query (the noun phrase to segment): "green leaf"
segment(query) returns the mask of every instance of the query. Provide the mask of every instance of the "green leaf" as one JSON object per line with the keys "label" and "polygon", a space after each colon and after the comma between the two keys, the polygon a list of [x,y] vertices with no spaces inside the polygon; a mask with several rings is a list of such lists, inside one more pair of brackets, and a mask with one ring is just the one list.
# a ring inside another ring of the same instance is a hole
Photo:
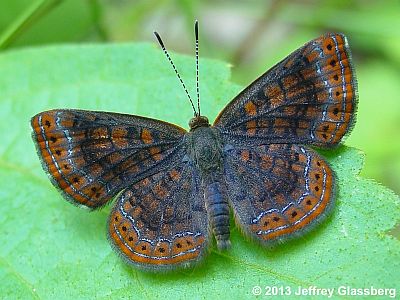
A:
{"label": "green leaf", "polygon": [[0,2],[0,48],[17,47],[29,45],[36,45],[59,42],[69,42],[79,40],[92,34],[96,31],[102,37],[101,27],[98,21],[98,8],[97,1],[78,1],[74,0],[70,1],[54,0],[4,0]]}
{"label": "green leaf", "polygon": [[[265,286],[286,286],[292,288],[293,293],[298,286],[306,287],[314,285],[324,288],[337,288],[342,285],[357,288],[399,288],[400,263],[399,238],[394,236],[393,229],[400,220],[399,199],[392,192],[372,181],[358,176],[363,164],[363,155],[360,151],[343,146],[333,151],[322,151],[338,175],[339,183],[339,195],[336,208],[330,218],[310,234],[280,246],[273,250],[265,250],[244,238],[232,223],[232,250],[220,253],[213,247],[203,264],[195,268],[167,274],[149,274],[127,266],[112,250],[106,238],[106,222],[110,207],[91,213],[67,203],[50,183],[42,170],[30,137],[29,119],[36,113],[53,108],[75,108],[121,112],[144,115],[175,123],[187,128],[187,122],[192,115],[191,108],[167,60],[155,46],[147,44],[125,44],[101,46],[62,46],[23,50],[0,54],[0,131],[2,135],[0,146],[0,229],[0,298],[53,299],[100,298],[104,299],[135,298],[252,298],[252,286],[259,285],[265,294]],[[240,87],[229,82],[230,72],[227,64],[217,61],[202,59],[200,67],[202,107],[203,113],[213,119],[226,103],[239,91]],[[171,55],[194,96],[195,74],[194,58],[180,55]]]}

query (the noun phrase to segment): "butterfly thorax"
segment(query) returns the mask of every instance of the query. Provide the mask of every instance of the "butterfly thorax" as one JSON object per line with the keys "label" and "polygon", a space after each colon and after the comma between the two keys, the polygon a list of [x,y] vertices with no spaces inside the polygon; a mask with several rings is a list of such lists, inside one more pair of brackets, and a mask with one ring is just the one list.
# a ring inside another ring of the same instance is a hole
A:
{"label": "butterfly thorax", "polygon": [[188,139],[187,141],[188,153],[194,163],[197,167],[203,179],[203,180],[212,175],[221,171],[222,165],[222,146],[221,139],[216,129],[212,127],[198,127],[187,133]]}

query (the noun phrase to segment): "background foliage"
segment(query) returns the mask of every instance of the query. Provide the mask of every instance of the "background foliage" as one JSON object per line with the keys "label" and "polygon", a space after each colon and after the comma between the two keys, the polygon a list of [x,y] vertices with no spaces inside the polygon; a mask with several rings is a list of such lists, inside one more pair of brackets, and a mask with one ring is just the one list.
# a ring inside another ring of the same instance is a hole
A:
{"label": "background foliage", "polygon": [[[305,285],[370,284],[391,287],[399,276],[399,198],[375,183],[356,177],[362,165],[362,155],[344,147],[328,157],[342,181],[337,211],[331,221],[311,235],[271,253],[254,247],[253,243],[245,242],[237,231],[233,232],[233,244],[237,246],[228,254],[212,252],[205,265],[193,271],[180,272],[172,276],[151,276],[125,266],[111,250],[102,232],[109,207],[99,213],[89,214],[63,202],[42,173],[29,138],[28,120],[34,114],[47,108],[68,107],[129,112],[159,118],[185,126],[191,110],[166,61],[156,47],[145,44],[104,46],[96,45],[111,42],[154,41],[152,31],[156,28],[163,37],[169,49],[193,55],[193,21],[196,17],[200,22],[201,86],[204,112],[212,119],[236,92],[303,43],[327,31],[343,31],[349,38],[359,82],[360,99],[357,124],[345,144],[362,150],[366,154],[361,176],[374,179],[400,193],[400,100],[400,5],[398,1],[254,1],[122,0],[4,1],[0,2],[0,109],[2,140],[0,147],[0,214],[0,295],[36,298],[52,298],[89,297],[108,298],[141,296],[145,298],[162,297],[162,291],[173,291],[173,297],[180,298],[195,293],[200,298],[212,295],[250,295],[252,285]],[[189,87],[194,87],[193,58],[175,56],[178,67]],[[232,64],[232,80],[238,84],[229,83],[230,72],[225,64],[204,57],[221,59]],[[72,46],[47,46],[70,42]],[[359,275],[368,268],[364,277]],[[174,109],[168,101],[174,101]]]}

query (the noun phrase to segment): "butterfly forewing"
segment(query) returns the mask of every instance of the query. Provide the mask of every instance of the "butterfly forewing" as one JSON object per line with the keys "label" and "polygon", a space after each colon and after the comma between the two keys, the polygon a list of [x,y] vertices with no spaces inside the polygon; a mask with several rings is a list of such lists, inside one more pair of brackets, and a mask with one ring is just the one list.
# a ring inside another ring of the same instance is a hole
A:
{"label": "butterfly forewing", "polygon": [[86,206],[90,208],[96,208],[103,205],[124,188],[133,183],[151,175],[160,169],[166,169],[178,158],[175,154],[181,146],[182,138],[186,131],[179,127],[160,121],[136,116],[113,113],[84,111],[78,110],[52,110],[38,114],[32,118],[33,137],[44,168],[48,173],[54,185],[61,190],[66,199],[74,203]]}
{"label": "butterfly forewing", "polygon": [[[180,266],[188,266],[198,261],[202,258],[209,241],[208,226],[208,219],[199,175],[194,166],[185,160],[181,160],[169,169],[155,174],[132,185],[123,192],[109,219],[109,236],[112,243],[123,256],[131,263],[142,268],[153,270],[162,269],[170,269]],[[178,155],[181,159],[185,153],[180,152]]]}
{"label": "butterfly forewing", "polygon": [[351,63],[351,57],[346,38],[343,34],[327,34],[306,44],[286,58],[264,74],[243,91],[225,107],[216,120],[214,125],[219,128],[228,142],[241,144],[245,142],[250,145],[272,143],[287,143],[310,144],[322,147],[330,147],[338,144],[351,127],[354,119],[357,99],[356,94],[357,87],[354,73]]}
{"label": "butterfly forewing", "polygon": [[227,152],[224,164],[224,173],[227,190],[231,204],[234,210],[237,223],[244,231],[248,235],[263,243],[271,243],[301,234],[322,219],[333,205],[335,194],[335,180],[333,172],[324,160],[313,151],[301,146],[284,144],[271,144],[251,148],[245,147],[232,148]]}

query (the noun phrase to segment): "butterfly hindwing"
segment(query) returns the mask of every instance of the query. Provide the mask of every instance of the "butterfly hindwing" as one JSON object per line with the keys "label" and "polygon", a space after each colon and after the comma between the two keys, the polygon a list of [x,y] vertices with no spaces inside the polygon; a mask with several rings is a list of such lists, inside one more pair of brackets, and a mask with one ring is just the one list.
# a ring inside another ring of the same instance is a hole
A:
{"label": "butterfly hindwing", "polygon": [[293,145],[271,144],[251,148],[245,147],[236,147],[227,151],[224,163],[224,173],[228,196],[238,225],[249,236],[265,244],[281,241],[296,235],[300,235],[311,228],[326,216],[335,201],[335,176],[328,164],[314,151],[302,146]]}
{"label": "butterfly hindwing", "polygon": [[54,185],[59,188],[66,199],[75,204],[83,205],[93,209],[100,207],[128,185],[144,178],[154,173],[160,168],[167,168],[176,158],[174,154],[180,147],[185,130],[179,127],[160,121],[136,116],[113,113],[85,111],[79,110],[52,110],[38,114],[32,118],[31,123],[33,130],[32,135],[45,171],[49,174]]}
{"label": "butterfly hindwing", "polygon": [[338,144],[344,135],[351,129],[354,119],[357,99],[355,74],[352,68],[350,50],[345,36],[341,34],[328,34],[309,42],[283,60],[252,83],[227,105],[217,118],[214,124],[223,134],[225,139],[233,143],[247,141],[251,144],[282,143],[310,144],[322,147],[330,147]]}
{"label": "butterfly hindwing", "polygon": [[152,270],[166,270],[178,267],[186,267],[201,260],[209,243],[208,219],[199,174],[190,162],[182,162],[175,165],[170,169],[157,173],[134,184],[127,188],[120,197],[111,214],[109,221],[109,238],[119,253],[131,263],[142,268]]}

